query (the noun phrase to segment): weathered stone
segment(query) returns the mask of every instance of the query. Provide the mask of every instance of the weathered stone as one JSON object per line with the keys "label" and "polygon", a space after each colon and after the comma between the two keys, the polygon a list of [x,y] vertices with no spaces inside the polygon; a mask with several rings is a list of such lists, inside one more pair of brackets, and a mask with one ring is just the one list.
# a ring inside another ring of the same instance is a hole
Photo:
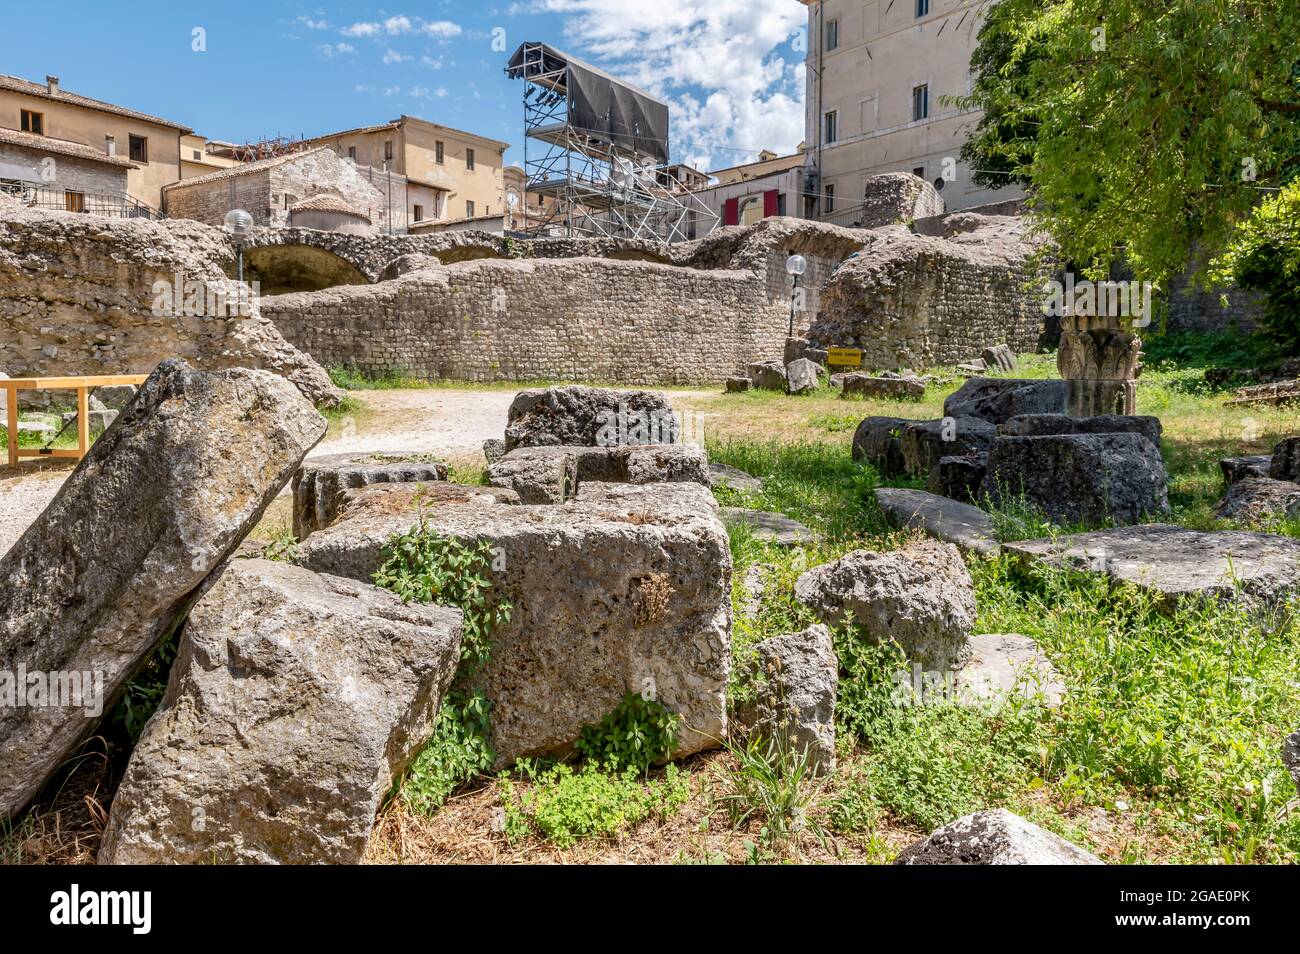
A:
{"label": "weathered stone", "polygon": [[129,403],[134,399],[137,389],[135,385],[121,385],[117,386],[101,386],[94,389],[93,396],[100,401],[107,408],[119,411],[124,410]]}
{"label": "weathered stone", "polygon": [[500,505],[518,505],[522,503],[517,492],[504,488],[464,485],[443,481],[403,482],[375,484],[345,491],[335,519],[345,513],[352,515],[363,512],[388,514],[401,513],[416,513],[422,508],[466,505],[484,507]]}
{"label": "weathered stone", "polygon": [[982,492],[995,501],[1022,495],[1054,520],[1061,523],[1114,521],[1118,523],[1135,523],[1146,517],[1168,513],[1167,476],[1160,453],[1147,438],[1135,433],[1049,435],[1028,437],[998,437],[990,452]]}
{"label": "weathered stone", "polygon": [[296,539],[303,540],[312,533],[329,525],[336,518],[347,490],[382,483],[398,483],[447,480],[448,466],[426,454],[363,453],[329,455],[308,459],[293,477],[293,503],[292,526]]}
{"label": "weathered stone", "polygon": [[1162,427],[1159,418],[1152,416],[1132,416],[1111,414],[1080,418],[1071,417],[1061,414],[1033,414],[1016,416],[998,427],[998,434],[1006,436],[1033,436],[1092,433],[1137,433],[1144,436],[1159,449],[1161,443]]}
{"label": "weathered stone", "polygon": [[975,377],[966,381],[963,386],[947,398],[944,405],[944,415],[950,417],[972,416],[982,418],[994,424],[1000,424],[1020,415],[1065,413],[1066,385],[1062,380],[1000,379]]}
{"label": "weathered stone", "polygon": [[981,353],[981,358],[986,368],[992,368],[1002,372],[1009,372],[1014,370],[1017,362],[1016,355],[1008,345],[1001,344],[986,349]]}
{"label": "weathered stone", "polygon": [[1289,481],[1255,477],[1247,477],[1230,485],[1225,496],[1216,507],[1215,514],[1219,518],[1251,523],[1286,513],[1291,506],[1300,500],[1300,484]]}
{"label": "weathered stone", "polygon": [[746,392],[752,389],[753,383],[748,377],[727,377],[725,384],[725,390],[729,393],[741,393]]}
{"label": "weathered stone", "polygon": [[763,480],[738,469],[718,462],[711,462],[709,466],[711,485],[728,487],[734,490],[751,493],[760,493],[763,488]]}
{"label": "weathered stone", "polygon": [[955,370],[968,377],[984,375],[988,369],[986,362],[982,359],[976,359],[975,361],[959,363],[955,366]]}
{"label": "weathered stone", "polygon": [[814,611],[822,621],[832,626],[849,624],[875,643],[897,642],[910,660],[932,670],[948,671],[960,669],[970,655],[969,641],[976,615],[974,583],[955,545],[923,539],[891,553],[856,550],[834,562],[814,568],[796,580],[795,597]]}
{"label": "weathered stone", "polygon": [[433,733],[443,697],[459,665],[462,619],[459,609],[404,602],[383,589],[277,562],[236,559],[209,584],[188,617],[163,703],[143,731],[115,797],[98,860],[105,864],[356,863],[362,859],[380,803]]}
{"label": "weathered stone", "polygon": [[926,488],[931,493],[958,501],[970,503],[978,500],[986,470],[984,457],[945,456],[935,462],[927,478]]}
{"label": "weathered stone", "polygon": [[487,477],[489,486],[513,490],[524,504],[561,504],[574,495],[578,480],[578,458],[571,447],[526,446],[517,448],[487,468]]}
{"label": "weathered stone", "polygon": [[[89,410],[87,416],[89,431],[93,434],[101,433],[111,426],[118,416],[118,411],[105,408]],[[62,415],[62,423],[68,427],[66,433],[75,434],[77,412],[67,412]]]}
{"label": "weathered stone", "polygon": [[1296,732],[1288,736],[1283,746],[1283,762],[1289,773],[1298,791],[1300,791],[1300,732]]}
{"label": "weathered stone", "polygon": [[845,375],[842,380],[842,398],[859,397],[918,400],[924,397],[926,388],[924,382],[915,377],[903,378],[893,378],[879,377],[860,372],[854,372]]}
{"label": "weathered stone", "polygon": [[1049,707],[1059,707],[1067,691],[1062,677],[1032,638],[1019,634],[979,634],[971,637],[972,655],[966,666],[955,675],[954,682],[957,697],[962,700],[995,705],[1014,695],[1040,699]]}
{"label": "weathered stone", "polygon": [[912,845],[899,855],[894,863],[902,865],[1099,865],[1104,863],[1092,854],[1004,809],[999,808],[977,812],[959,819],[937,830],[927,838]]}
{"label": "weathered stone", "polygon": [[[501,766],[521,757],[562,756],[569,752],[583,726],[598,722],[630,693],[651,690],[663,705],[682,717],[684,727],[674,754],[679,756],[715,746],[726,730],[725,691],[730,667],[731,567],[729,543],[710,490],[697,484],[688,482],[642,485],[586,484],[577,499],[561,507],[444,507],[425,514],[428,530],[457,540],[489,542],[497,554],[492,572],[493,594],[511,604],[510,620],[492,631],[492,659],[477,679],[491,703],[491,740]],[[312,535],[299,549],[295,561],[317,571],[367,581],[383,562],[383,551],[393,534],[411,529],[412,515],[345,515],[336,525]]]}
{"label": "weathered stone", "polygon": [[925,479],[938,461],[945,457],[964,457],[983,459],[997,435],[996,426],[980,418],[967,416],[958,418],[908,422],[903,428],[899,439],[904,471],[911,476]]}
{"label": "weathered stone", "polygon": [[790,394],[799,394],[813,391],[817,389],[821,367],[807,358],[800,358],[786,365],[785,370],[787,389]]}
{"label": "weathered stone", "polygon": [[755,539],[780,546],[802,546],[817,543],[817,536],[813,531],[803,524],[780,513],[768,512],[735,507],[724,507],[721,512],[728,523],[745,525],[750,528]]}
{"label": "weathered stone", "polygon": [[630,444],[676,443],[678,436],[678,425],[667,396],[658,391],[618,390],[578,386],[566,386],[523,391],[516,395],[509,409],[505,440],[507,450],[528,446],[614,446]]}
{"label": "weathered stone", "polygon": [[759,389],[787,391],[788,387],[785,366],[778,362],[772,361],[764,361],[749,364],[746,369],[754,387]]}
{"label": "weathered stone", "polygon": [[1230,486],[1238,481],[1248,477],[1268,478],[1272,459],[1272,455],[1251,455],[1225,458],[1220,461],[1220,467],[1226,484]]}
{"label": "weathered stone", "polygon": [[814,774],[829,774],[835,770],[835,737],[834,716],[839,668],[831,633],[824,625],[815,624],[799,632],[770,638],[755,644],[752,657],[746,661],[745,682],[753,688],[753,700],[741,707],[737,717],[747,732],[767,739],[780,738],[792,753],[807,753],[808,763]]}
{"label": "weathered stone", "polygon": [[484,442],[483,447],[484,458],[489,465],[494,463],[504,457],[507,452],[504,439],[489,439]]}
{"label": "weathered stone", "polygon": [[886,518],[893,526],[921,531],[939,540],[954,544],[961,550],[987,555],[995,555],[1000,551],[991,517],[979,508],[944,497],[918,490],[880,487],[874,491],[875,498]]}
{"label": "weathered stone", "polygon": [[915,422],[913,420],[893,417],[875,416],[863,419],[855,433],[852,448],[852,455],[855,460],[874,462],[886,478],[904,473],[904,462],[901,447],[901,435],[904,427]]}
{"label": "weathered stone", "polygon": [[1152,591],[1169,603],[1192,597],[1233,598],[1238,592],[1248,603],[1267,608],[1282,605],[1290,595],[1300,591],[1300,541],[1277,535],[1239,531],[1208,532],[1157,524],[1116,528],[1102,531],[1003,544],[1004,549],[1025,558],[1108,574],[1112,579]]}
{"label": "weathered stone", "polygon": [[[172,358],[159,365],[113,428],[92,446],[51,503],[0,561],[0,671],[100,673],[104,711],[119,697],[129,679],[184,614],[189,597],[215,567],[234,551],[327,428],[324,420],[289,382],[266,371],[200,372]],[[98,723],[76,706],[0,708],[0,817],[9,817],[28,801]]]}
{"label": "weathered stone", "polygon": [[1288,437],[1275,447],[1268,475],[1273,479],[1300,482],[1300,437]]}

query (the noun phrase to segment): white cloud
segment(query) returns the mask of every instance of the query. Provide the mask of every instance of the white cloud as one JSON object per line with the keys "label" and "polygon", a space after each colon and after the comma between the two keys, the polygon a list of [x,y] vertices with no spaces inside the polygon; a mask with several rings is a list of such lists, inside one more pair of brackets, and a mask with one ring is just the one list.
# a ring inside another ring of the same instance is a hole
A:
{"label": "white cloud", "polygon": [[325,30],[330,28],[328,21],[324,19],[314,19],[309,16],[304,15],[297,17],[297,21],[309,30]]}
{"label": "white cloud", "polygon": [[405,55],[389,47],[383,56],[382,60],[385,65],[389,65],[404,62],[414,58],[409,55]]}
{"label": "white cloud", "polygon": [[355,49],[352,45],[345,42],[340,42],[336,44],[324,44],[317,47],[323,57],[328,58],[354,53]]}
{"label": "white cloud", "polygon": [[421,57],[421,65],[431,69],[438,70],[443,68],[443,61],[442,57],[434,57],[426,55]]}
{"label": "white cloud", "polygon": [[421,24],[420,30],[427,35],[442,38],[448,38],[459,35],[463,32],[461,26],[451,21],[441,20],[443,21],[426,21]]}
{"label": "white cloud", "polygon": [[383,25],[386,33],[390,35],[398,35],[408,33],[412,30],[412,21],[407,17],[403,15],[397,15],[386,19]]}
{"label": "white cloud", "polygon": [[804,138],[803,62],[788,62],[774,52],[806,24],[806,9],[798,3],[757,3],[750,0],[535,0],[534,9],[564,15],[566,37],[610,72],[667,100],[672,108],[671,138],[674,155],[708,168],[733,165],[753,158],[762,147],[788,153]]}
{"label": "white cloud", "polygon": [[343,28],[341,32],[344,35],[352,37],[370,37],[377,36],[380,32],[381,28],[380,24],[371,22],[358,22]]}

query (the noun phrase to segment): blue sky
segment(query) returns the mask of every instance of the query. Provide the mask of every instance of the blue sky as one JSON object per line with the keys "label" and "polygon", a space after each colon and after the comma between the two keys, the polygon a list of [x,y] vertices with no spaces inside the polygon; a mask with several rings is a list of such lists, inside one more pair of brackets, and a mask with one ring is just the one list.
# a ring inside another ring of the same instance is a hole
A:
{"label": "blue sky", "polygon": [[[279,134],[311,136],[411,114],[513,143],[506,160],[522,163],[522,88],[502,73],[507,56],[524,40],[545,40],[667,98],[671,106],[673,159],[710,169],[746,161],[762,147],[788,153],[803,139],[803,5],[795,0],[430,0],[389,5],[253,0],[195,3],[160,0],[46,0],[24,6],[23,27],[0,32],[0,71],[41,82],[48,72],[60,76],[64,88],[181,122],[210,137],[241,142]],[[194,28],[202,28],[207,50],[194,51]]]}

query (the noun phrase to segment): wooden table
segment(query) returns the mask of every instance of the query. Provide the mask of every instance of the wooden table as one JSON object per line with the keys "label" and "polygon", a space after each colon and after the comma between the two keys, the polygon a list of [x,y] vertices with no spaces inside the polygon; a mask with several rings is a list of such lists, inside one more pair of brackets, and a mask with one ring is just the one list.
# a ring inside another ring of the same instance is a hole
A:
{"label": "wooden table", "polygon": [[[94,376],[41,377],[0,379],[0,385],[7,393],[7,445],[9,466],[16,467],[22,457],[51,457],[81,459],[89,450],[89,392],[95,388],[102,386],[139,385],[147,379],[148,375],[100,375]],[[18,394],[19,390],[75,390],[77,394],[77,419],[78,445],[76,449],[19,448],[18,443]]]}

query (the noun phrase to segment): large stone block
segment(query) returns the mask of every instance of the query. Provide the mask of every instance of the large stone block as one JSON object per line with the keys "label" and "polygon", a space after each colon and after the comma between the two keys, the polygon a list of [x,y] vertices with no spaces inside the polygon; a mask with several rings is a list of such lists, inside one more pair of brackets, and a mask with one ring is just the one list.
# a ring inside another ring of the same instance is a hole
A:
{"label": "large stone block", "polygon": [[517,448],[489,466],[487,472],[488,484],[493,487],[507,489],[516,493],[523,504],[562,504],[576,492],[578,477],[578,458],[574,448],[537,446]]}
{"label": "large stone block", "polygon": [[904,464],[901,447],[901,435],[904,427],[915,422],[910,419],[880,416],[873,416],[862,420],[855,433],[852,446],[852,455],[855,460],[872,462],[876,464],[883,476],[890,477],[904,473]]}
{"label": "large stone block", "polygon": [[916,377],[879,377],[860,372],[853,372],[843,375],[841,380],[842,398],[857,397],[909,400],[918,400],[924,397],[926,388],[925,382]]}
{"label": "large stone block", "polygon": [[880,487],[873,491],[876,501],[886,519],[892,526],[921,531],[937,539],[954,544],[961,550],[994,556],[1000,551],[991,517],[983,510],[947,497],[913,489]]}
{"label": "large stone block", "polygon": [[911,476],[926,479],[940,459],[948,457],[965,457],[982,461],[997,435],[996,426],[978,417],[965,416],[927,421],[911,421],[901,429],[900,446],[904,471]]}
{"label": "large stone block", "polygon": [[944,405],[944,415],[951,417],[972,416],[982,418],[995,424],[1001,424],[1017,416],[1035,414],[1063,414],[1066,409],[1066,382],[1060,380],[998,379],[975,377],[967,380],[960,389],[947,398]]}
{"label": "large stone block", "polygon": [[818,386],[819,378],[822,368],[810,359],[801,357],[788,363],[785,368],[785,375],[788,393],[797,394],[814,391]]}
{"label": "large stone block", "polygon": [[293,477],[293,531],[298,540],[305,539],[309,534],[328,525],[336,518],[347,490],[359,488],[379,483],[397,483],[447,480],[447,464],[434,460],[427,454],[368,453],[330,455],[308,459]]}
{"label": "large stone block", "polygon": [[1100,859],[1056,835],[1004,809],[990,809],[963,817],[937,830],[927,838],[910,846],[899,855],[894,863],[904,865],[1103,865]]}
{"label": "large stone block", "polygon": [[1025,437],[998,437],[989,453],[983,493],[996,501],[1021,494],[1059,523],[1114,521],[1121,524],[1137,523],[1145,517],[1168,513],[1167,474],[1160,453],[1146,437],[1136,433],[1110,433],[1102,434],[1071,434]]}
{"label": "large stone block", "polygon": [[1215,515],[1220,518],[1251,523],[1287,513],[1288,509],[1300,502],[1300,484],[1289,481],[1255,477],[1248,477],[1232,484],[1216,508]]}
{"label": "large stone block", "polygon": [[746,370],[755,388],[766,390],[773,390],[786,391],[788,387],[785,367],[782,363],[774,361],[765,361],[748,364]]}
{"label": "large stone block", "polygon": [[809,767],[818,775],[833,772],[836,764],[834,714],[838,681],[838,664],[831,633],[824,625],[815,624],[802,631],[770,638],[758,643],[746,665],[746,680],[753,688],[753,699],[742,706],[738,716],[746,731],[768,739],[779,737],[792,753],[807,753]]}
{"label": "large stone block", "polygon": [[1111,414],[1077,418],[1062,414],[1033,414],[1016,416],[998,427],[998,434],[1006,436],[1034,436],[1083,433],[1140,433],[1159,448],[1162,434],[1162,426],[1159,418],[1152,416],[1132,416]]}
{"label": "large stone block", "polygon": [[1268,476],[1276,480],[1285,480],[1295,482],[1300,482],[1300,437],[1288,437],[1275,447]]}
{"label": "large stone block", "polygon": [[631,444],[677,443],[679,428],[667,396],[660,392],[637,390],[617,390],[579,386],[566,386],[522,391],[514,399],[510,407],[505,435],[507,451],[524,446],[613,446]]}
{"label": "large stone block", "polygon": [[835,561],[810,570],[796,580],[795,597],[813,610],[824,623],[834,626],[850,624],[866,638],[878,643],[896,642],[911,660],[927,669],[948,672],[960,669],[970,655],[969,642],[977,612],[972,578],[955,545],[924,539],[896,551],[879,553],[858,549]]}
{"label": "large stone block", "polygon": [[655,444],[615,447],[584,447],[566,446],[517,448],[488,468],[488,479],[491,486],[511,489],[518,492],[524,504],[562,503],[573,496],[579,486],[586,481],[641,484],[689,481],[707,486],[711,484],[707,458],[702,450],[693,446],[677,444]]}
{"label": "large stone block", "polygon": [[[101,680],[104,710],[116,700],[130,677],[183,616],[192,592],[240,543],[327,428],[325,421],[291,383],[269,372],[241,370],[200,372],[173,358],[160,364],[137,396],[70,475],[53,502],[0,561],[0,672],[95,674]],[[8,817],[23,806],[98,723],[78,706],[0,707],[0,817]]]}
{"label": "large stone block", "polygon": [[[469,508],[448,506],[426,514],[428,530],[456,539],[489,541],[496,551],[492,593],[512,604],[510,620],[492,634],[492,660],[478,677],[492,704],[492,740],[500,765],[521,757],[565,755],[584,726],[601,720],[630,692],[650,691],[670,710],[681,715],[685,727],[674,754],[679,756],[715,746],[725,731],[725,690],[730,666],[731,568],[729,541],[708,488],[686,481],[641,486],[589,483],[565,506]],[[384,560],[383,549],[394,533],[405,532],[414,524],[412,514],[372,514],[353,518],[346,515],[336,525],[312,535],[298,551],[298,562],[317,571],[368,581]]]}
{"label": "large stone block", "polygon": [[356,863],[362,859],[380,803],[431,736],[442,701],[460,662],[462,612],[446,607],[406,603],[383,589],[281,563],[259,560],[233,560],[207,588],[189,615],[163,703],[143,731],[115,797],[99,857],[101,864]]}

